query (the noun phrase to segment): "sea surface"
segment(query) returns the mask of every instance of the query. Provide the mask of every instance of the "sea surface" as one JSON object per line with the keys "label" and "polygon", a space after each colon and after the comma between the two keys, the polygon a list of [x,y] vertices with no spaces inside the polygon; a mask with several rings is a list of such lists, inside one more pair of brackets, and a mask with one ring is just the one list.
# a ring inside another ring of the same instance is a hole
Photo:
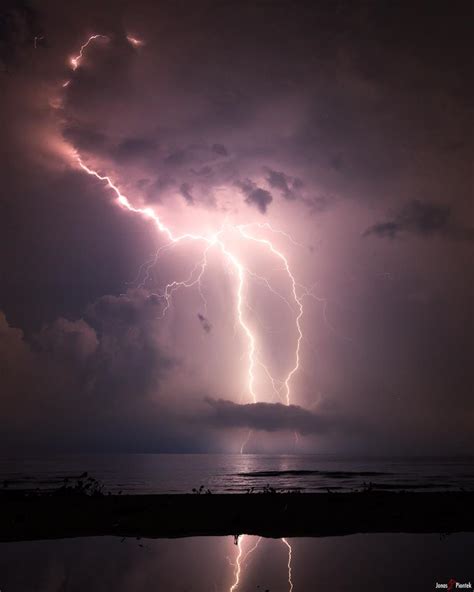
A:
{"label": "sea surface", "polygon": [[214,493],[243,493],[252,488],[257,491],[269,486],[279,490],[300,490],[304,492],[344,491],[359,490],[368,486],[383,490],[429,491],[452,490],[474,491],[474,458],[362,458],[321,455],[183,454],[125,454],[121,455],[76,455],[29,458],[0,457],[0,487],[31,489],[53,490],[61,486],[65,479],[77,478],[85,472],[102,483],[105,491],[128,494],[175,493],[189,493],[201,487]]}

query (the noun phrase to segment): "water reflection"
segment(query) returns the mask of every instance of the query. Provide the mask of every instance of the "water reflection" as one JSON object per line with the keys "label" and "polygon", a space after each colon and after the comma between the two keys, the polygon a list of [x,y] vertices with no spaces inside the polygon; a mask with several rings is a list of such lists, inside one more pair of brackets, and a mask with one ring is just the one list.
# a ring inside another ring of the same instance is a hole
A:
{"label": "water reflection", "polygon": [[451,578],[467,583],[473,577],[471,562],[474,545],[474,534],[460,534],[444,537],[429,535],[382,534],[312,539],[268,539],[244,535],[238,538],[235,546],[233,537],[201,537],[169,540],[125,539],[106,537],[0,544],[0,589],[6,592],[67,592],[86,591],[142,592],[153,590],[159,592],[309,592],[316,590],[354,591],[378,589],[386,591],[410,589],[428,590],[435,589],[436,582],[445,583]]}

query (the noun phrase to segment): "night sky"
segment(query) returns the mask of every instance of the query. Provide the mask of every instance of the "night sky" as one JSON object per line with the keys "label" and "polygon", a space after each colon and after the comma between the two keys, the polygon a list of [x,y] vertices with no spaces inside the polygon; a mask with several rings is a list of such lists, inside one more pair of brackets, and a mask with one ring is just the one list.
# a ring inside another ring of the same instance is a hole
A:
{"label": "night sky", "polygon": [[[320,452],[379,454],[474,454],[473,352],[472,55],[470,3],[301,1],[91,2],[45,2],[9,2],[0,12],[1,197],[0,212],[0,447],[10,450],[111,451],[238,451],[246,438],[249,451]],[[255,401],[248,390],[248,340],[236,316],[238,270],[218,247],[209,248],[201,284],[175,290],[167,306],[164,286],[187,280],[202,262],[206,243],[189,239],[172,244],[148,217],[120,206],[112,189],[80,168],[77,156],[90,168],[111,178],[136,209],[150,208],[176,236],[191,232],[211,237],[222,228],[225,245],[244,265],[243,315],[256,340]],[[299,368],[291,376],[290,406],[281,387],[295,363],[297,307],[281,260],[268,250],[268,241],[288,260],[304,308]],[[104,35],[90,43],[74,71],[70,60],[92,34]],[[246,239],[235,228],[247,224],[248,234],[267,243]]]}

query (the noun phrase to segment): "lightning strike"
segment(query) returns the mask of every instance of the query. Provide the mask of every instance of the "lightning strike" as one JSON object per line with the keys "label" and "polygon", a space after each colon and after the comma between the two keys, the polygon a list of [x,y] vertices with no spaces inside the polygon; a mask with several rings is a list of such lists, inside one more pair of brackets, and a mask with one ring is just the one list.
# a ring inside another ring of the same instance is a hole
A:
{"label": "lightning strike", "polygon": [[70,58],[70,64],[73,71],[75,71],[79,66],[84,56],[84,52],[89,45],[94,41],[100,38],[102,38],[105,40],[109,38],[106,35],[96,34],[89,37],[85,43],[80,47],[80,51],[77,55]]}
{"label": "lightning strike", "polygon": [[241,568],[242,546],[243,537],[239,535],[237,544],[238,548],[238,553],[236,558],[234,574],[234,583],[230,586],[229,592],[235,592],[235,591],[239,585],[240,581]]}
{"label": "lightning strike", "polygon": [[[188,288],[196,286],[203,301],[205,310],[207,311],[207,302],[203,294],[201,282],[203,275],[207,267],[207,254],[212,244],[205,249],[202,260],[192,270],[187,280],[181,281],[174,281],[166,285],[163,295],[162,295],[166,302],[166,303],[161,316],[163,319],[167,311],[171,307],[172,296],[175,291],[181,288]],[[196,277],[194,277],[197,269],[201,269]]]}
{"label": "lightning strike", "polygon": [[303,316],[304,310],[302,298],[298,295],[297,288],[297,283],[291,271],[287,258],[278,250],[274,246],[268,239],[257,238],[250,235],[246,232],[244,225],[239,225],[237,228],[243,237],[263,245],[273,253],[278,258],[282,261],[283,265],[291,284],[293,298],[297,308],[297,313],[295,321],[297,332],[297,340],[295,354],[295,361],[294,365],[289,372],[284,382],[285,388],[285,394],[286,404],[290,406],[290,397],[291,393],[290,384],[292,378],[299,368],[300,364],[300,349],[303,336],[301,325],[301,320]]}
{"label": "lightning strike", "polygon": [[[178,243],[185,240],[191,240],[204,242],[210,247],[217,245],[236,272],[238,280],[237,285],[237,315],[238,321],[248,341],[248,357],[249,361],[248,372],[248,389],[253,401],[257,403],[257,394],[255,390],[256,339],[245,319],[244,312],[244,302],[245,268],[235,255],[229,251],[219,237],[222,230],[210,236],[188,233],[177,236],[173,235],[172,231],[167,227],[151,208],[138,208],[132,205],[128,198],[123,194],[109,176],[103,175],[86,165],[77,151],[75,151],[75,157],[78,164],[83,171],[105,183],[115,194],[118,203],[129,211],[140,214],[154,222],[160,231],[165,234],[172,243]],[[200,282],[206,266],[204,263],[196,281],[173,282],[165,288],[165,297],[167,304],[166,311],[169,307],[169,298],[173,291],[180,287],[189,287]]]}
{"label": "lightning strike", "polygon": [[258,537],[257,541],[253,547],[246,553],[243,559],[243,562],[245,562],[250,555],[254,552],[259,545],[262,539],[262,537]]}
{"label": "lightning strike", "polygon": [[292,571],[292,548],[290,544],[288,542],[286,538],[282,538],[281,541],[287,546],[288,550],[288,565],[287,563],[288,571],[288,576],[289,592],[293,592]]}
{"label": "lightning strike", "polygon": [[[225,223],[218,231],[211,234],[187,233],[176,235],[150,207],[136,207],[120,189],[116,182],[108,174],[102,174],[88,164],[77,150],[73,148],[73,157],[78,167],[85,173],[102,182],[113,194],[118,205],[131,212],[140,215],[154,223],[158,231],[167,237],[168,243],[159,249],[152,261],[145,265],[146,275],[141,285],[148,279],[151,266],[156,262],[161,251],[167,250],[184,241],[195,241],[203,243],[205,247],[202,258],[193,268],[186,280],[175,280],[166,285],[161,295],[165,302],[162,314],[163,317],[171,305],[173,295],[178,289],[197,287],[206,309],[207,304],[202,291],[202,279],[207,269],[208,261],[207,257],[210,249],[217,247],[236,275],[235,310],[236,319],[247,342],[247,390],[254,404],[259,400],[255,385],[257,367],[261,367],[267,376],[276,395],[284,400],[287,406],[291,404],[291,380],[300,367],[300,350],[303,337],[301,322],[304,311],[302,297],[311,294],[309,290],[298,284],[292,272],[287,258],[269,239],[257,237],[248,232],[251,227],[266,230],[283,236],[294,245],[304,247],[288,234],[274,228],[268,223],[255,223],[235,226]],[[246,308],[250,308],[245,301],[245,288],[249,277],[255,279],[264,284],[269,291],[283,300],[295,316],[296,344],[293,364],[283,380],[276,379],[267,366],[261,361],[256,337],[244,313]],[[230,251],[224,242],[223,235],[227,229],[237,232],[245,242],[252,242],[264,248],[279,261],[288,279],[292,297],[291,302],[273,288],[267,278],[259,276],[246,267],[234,252]],[[235,592],[240,584],[243,564],[248,557],[259,545],[261,538],[244,555],[243,548],[245,535],[241,535],[237,540],[238,551],[235,563],[234,581],[228,592]],[[96,34],[89,37],[81,47],[79,53],[70,59],[70,65],[73,71],[78,70],[88,46],[97,39],[108,39],[106,35]],[[281,541],[288,547],[288,576],[289,592],[293,592],[292,571],[292,547],[284,537]],[[128,42],[136,48],[144,44],[140,39],[127,35]],[[239,451],[243,453],[252,433],[250,429]],[[66,89],[70,85],[71,79],[61,85]]]}
{"label": "lightning strike", "polygon": [[245,448],[249,441],[253,431],[249,430],[245,439],[242,443],[241,445],[240,452],[241,455],[244,454]]}
{"label": "lightning strike", "polygon": [[[204,259],[196,265],[187,279],[169,283],[162,294],[165,304],[163,316],[170,307],[173,294],[177,289],[197,287],[206,308],[207,303],[203,295],[201,283],[207,267],[207,253],[213,247],[218,248],[233,270],[237,281],[235,295],[236,307],[235,312],[237,322],[247,342],[247,389],[252,402],[256,403],[258,399],[256,388],[256,369],[261,366],[267,376],[275,394],[289,406],[291,402],[291,382],[300,366],[300,352],[303,335],[301,324],[304,311],[302,298],[310,292],[296,282],[287,258],[269,239],[255,236],[248,231],[253,227],[281,235],[295,245],[303,247],[287,233],[274,228],[268,223],[253,223],[234,226],[226,223],[214,234],[185,233],[177,236],[150,207],[139,208],[134,205],[109,175],[101,173],[87,164],[77,150],[73,148],[73,156],[77,164],[85,173],[96,178],[112,191],[118,204],[129,211],[149,219],[155,224],[159,232],[165,235],[169,241],[167,248],[184,241],[197,241],[206,244]],[[244,311],[248,306],[245,301],[245,290],[249,277],[263,283],[270,292],[281,299],[295,315],[296,340],[293,365],[283,379],[276,379],[260,358],[256,336],[247,319]],[[227,228],[238,233],[243,240],[261,246],[279,261],[288,278],[292,297],[291,302],[272,287],[268,279],[255,274],[243,264],[235,253],[230,251],[221,236]],[[73,71],[79,67],[89,45],[99,39],[109,39],[106,35],[94,34],[87,39],[76,56],[72,57],[70,61]],[[138,38],[128,35],[127,39],[132,45],[137,46],[143,44]],[[250,431],[241,447],[242,454],[251,434]],[[71,81],[63,82],[63,88],[67,88]],[[298,294],[298,288],[303,288],[302,293]]]}
{"label": "lightning strike", "polygon": [[238,548],[238,552],[234,566],[234,581],[229,590],[229,592],[235,592],[238,588],[240,584],[240,580],[242,572],[242,567],[250,555],[256,550],[260,543],[262,539],[261,537],[258,538],[256,543],[243,555],[243,543],[245,539],[245,535],[239,535],[237,544]]}

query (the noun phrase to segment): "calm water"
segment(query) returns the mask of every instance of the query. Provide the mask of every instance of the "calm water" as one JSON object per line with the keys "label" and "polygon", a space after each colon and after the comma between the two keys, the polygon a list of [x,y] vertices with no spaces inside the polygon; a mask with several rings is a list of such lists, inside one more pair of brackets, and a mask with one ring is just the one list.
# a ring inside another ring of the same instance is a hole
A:
{"label": "calm water", "polygon": [[[373,591],[390,592],[435,590],[436,583],[446,583],[451,577],[462,583],[474,582],[474,535],[458,534],[441,539],[435,535],[358,535],[317,539],[286,539],[291,548],[291,587],[288,568],[289,550],[284,541],[243,536],[241,543],[240,576],[236,564],[239,548],[234,545],[232,537],[216,537],[167,540],[123,540],[111,537],[0,544],[0,590],[7,592],[151,592],[291,592],[310,592],[329,591],[344,592]],[[239,584],[232,588],[238,578]]]}
{"label": "calm water", "polygon": [[[0,592],[150,592],[311,592],[333,590],[337,592],[423,590],[436,590],[436,583],[447,583],[449,579],[474,583],[474,534],[461,533],[448,536],[417,534],[362,534],[343,537],[268,539],[243,535],[236,547],[233,537],[201,537],[177,539],[126,539],[102,537],[11,543],[0,543]],[[192,455],[151,455],[78,456],[28,459],[4,459],[0,461],[0,476],[11,487],[51,489],[61,485],[65,477],[78,476],[85,471],[104,482],[106,490],[141,493],[188,492],[202,484],[215,492],[242,492],[251,487],[301,488],[305,491],[321,491],[326,488],[348,490],[361,487],[364,482],[371,482],[388,489],[474,489],[474,465],[471,459],[356,459],[324,456]]]}
{"label": "calm water", "polygon": [[86,471],[105,485],[105,489],[112,492],[137,493],[186,493],[203,485],[213,491],[226,493],[243,492],[252,487],[261,488],[268,484],[281,489],[300,489],[306,492],[324,491],[328,488],[337,491],[363,487],[363,483],[371,482],[382,489],[428,490],[474,490],[474,459],[419,458],[415,459],[392,458],[368,459],[335,457],[324,455],[203,455],[138,454],[134,455],[104,455],[72,456],[22,459],[6,458],[0,459],[0,482],[7,481],[10,488],[54,488],[61,484],[65,477],[77,476]]}

